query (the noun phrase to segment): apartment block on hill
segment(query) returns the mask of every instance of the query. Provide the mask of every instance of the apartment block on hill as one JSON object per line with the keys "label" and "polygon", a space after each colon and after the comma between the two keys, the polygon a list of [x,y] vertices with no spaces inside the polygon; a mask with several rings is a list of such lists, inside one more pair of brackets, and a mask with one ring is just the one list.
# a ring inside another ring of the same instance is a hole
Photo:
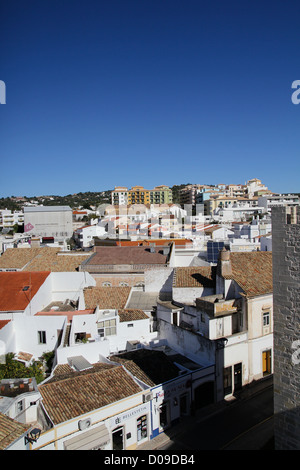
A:
{"label": "apartment block on hill", "polygon": [[140,204],[167,204],[172,203],[172,191],[169,187],[164,185],[160,185],[152,189],[146,189],[142,186],[135,186],[130,189],[126,187],[115,187],[114,191],[112,191],[111,196],[113,205],[127,205]]}

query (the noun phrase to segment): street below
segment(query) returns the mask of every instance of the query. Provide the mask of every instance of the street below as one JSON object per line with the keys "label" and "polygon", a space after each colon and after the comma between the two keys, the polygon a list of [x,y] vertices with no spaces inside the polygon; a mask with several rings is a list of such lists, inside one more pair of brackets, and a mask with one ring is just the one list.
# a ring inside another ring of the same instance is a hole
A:
{"label": "street below", "polygon": [[183,427],[181,431],[171,438],[169,442],[161,447],[160,450],[174,451],[178,450],[260,450],[273,438],[273,388],[270,386],[251,397],[239,400],[240,399],[214,414],[204,419],[195,417],[188,427]]}

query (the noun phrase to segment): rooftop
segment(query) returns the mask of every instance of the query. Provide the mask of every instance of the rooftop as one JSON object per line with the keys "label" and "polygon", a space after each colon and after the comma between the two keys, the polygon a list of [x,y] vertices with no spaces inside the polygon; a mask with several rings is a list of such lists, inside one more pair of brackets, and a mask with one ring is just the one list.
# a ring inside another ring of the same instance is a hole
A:
{"label": "rooftop", "polygon": [[272,252],[266,252],[257,251],[253,252],[230,252],[229,257],[229,261],[225,262],[227,264],[219,265],[223,278],[234,280],[241,288],[247,297],[251,297],[259,295],[269,294],[273,292],[272,254]]}
{"label": "rooftop", "polygon": [[194,267],[181,267],[175,268],[173,283],[173,287],[177,288],[184,287],[214,287],[215,283],[215,268],[208,266],[196,266]]}
{"label": "rooftop", "polygon": [[179,376],[179,370],[164,352],[145,349],[140,349],[131,351],[117,355],[111,356],[110,360],[123,364],[132,374],[149,386],[157,385],[166,382]]}
{"label": "rooftop", "polygon": [[126,306],[130,309],[141,309],[145,311],[152,311],[155,306],[156,308],[157,302],[158,293],[146,292],[137,290],[133,290],[131,293],[130,297]]}
{"label": "rooftop", "polygon": [[8,248],[0,257],[0,269],[22,269],[32,260],[39,255],[48,256],[55,255],[60,249],[58,248],[44,247],[42,248]]}
{"label": "rooftop", "polygon": [[86,309],[95,309],[98,305],[100,309],[121,309],[125,308],[128,299],[130,294],[131,288],[129,287],[89,287],[84,290],[84,295],[85,305]]}
{"label": "rooftop", "polygon": [[31,392],[37,391],[36,378],[15,378],[13,379],[2,379],[0,382],[0,395],[7,397],[15,397],[21,394]]}
{"label": "rooftop", "polygon": [[80,254],[71,252],[63,253],[60,248],[44,247],[40,248],[8,248],[0,257],[0,269],[14,269],[26,271],[40,271],[63,272],[69,272],[78,271],[80,264],[91,255],[90,254],[84,253]]}
{"label": "rooftop", "polygon": [[0,311],[22,311],[27,307],[34,296],[50,274],[49,272],[27,272],[19,271],[17,272],[0,272]]}
{"label": "rooftop", "polygon": [[25,425],[16,421],[1,413],[0,414],[0,450],[4,450],[12,444],[16,440],[21,437],[30,429],[31,425]]}
{"label": "rooftop", "polygon": [[56,380],[45,383],[39,386],[39,390],[42,396],[44,406],[48,415],[55,425],[74,418],[119,401],[142,391],[142,390],[126,371],[120,366],[109,367],[105,364],[100,366],[80,372],[70,372],[62,376],[56,376]]}
{"label": "rooftop", "polygon": [[169,254],[164,254],[163,247],[153,247],[154,252],[151,252],[151,248],[146,246],[97,246],[92,256],[84,262],[84,266],[87,267],[91,265],[133,265],[158,264],[162,265],[167,264],[168,260]]}
{"label": "rooftop", "polygon": [[130,309],[126,308],[128,309],[120,309],[119,308],[118,313],[120,320],[120,322],[125,322],[141,320],[149,319],[149,317],[145,314],[143,310],[139,309]]}
{"label": "rooftop", "polygon": [[29,212],[62,212],[71,211],[72,213],[72,209],[68,206],[32,206],[26,207],[25,205],[24,209],[24,213]]}

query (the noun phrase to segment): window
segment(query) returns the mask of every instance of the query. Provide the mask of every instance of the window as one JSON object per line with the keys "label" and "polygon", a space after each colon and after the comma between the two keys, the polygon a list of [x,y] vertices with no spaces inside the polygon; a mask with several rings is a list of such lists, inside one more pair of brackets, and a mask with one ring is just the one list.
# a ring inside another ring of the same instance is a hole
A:
{"label": "window", "polygon": [[127,323],[127,327],[133,327],[135,325],[133,323],[129,323],[128,325]]}
{"label": "window", "polygon": [[127,287],[130,285],[126,282],[123,282],[123,281],[119,283],[119,286],[122,287]]}
{"label": "window", "polygon": [[224,395],[224,396],[228,395],[232,393],[232,367],[230,366],[224,369],[223,377]]}
{"label": "window", "polygon": [[270,311],[266,311],[268,312],[263,312],[263,327],[266,327],[270,325]]}
{"label": "window", "polygon": [[38,331],[38,343],[41,344],[46,344],[46,331]]}
{"label": "window", "polygon": [[112,320],[107,320],[98,322],[98,335],[101,337],[115,335],[116,333],[116,319],[110,319]]}
{"label": "window", "polygon": [[16,403],[16,409],[17,413],[19,413],[23,411],[23,400],[19,401]]}
{"label": "window", "polygon": [[137,420],[137,441],[141,441],[143,439],[147,438],[147,415],[144,415]]}
{"label": "window", "polygon": [[106,281],[107,282],[103,282],[102,285],[104,287],[111,287],[112,285],[110,282]]}

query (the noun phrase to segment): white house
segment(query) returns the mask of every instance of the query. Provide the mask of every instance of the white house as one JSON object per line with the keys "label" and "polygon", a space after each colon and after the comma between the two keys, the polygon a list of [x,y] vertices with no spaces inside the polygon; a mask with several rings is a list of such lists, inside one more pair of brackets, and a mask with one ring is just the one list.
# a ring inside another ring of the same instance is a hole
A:
{"label": "white house", "polygon": [[74,231],[74,239],[77,245],[81,248],[88,248],[94,245],[94,237],[101,237],[105,235],[106,231],[105,232],[105,227],[100,225],[89,225],[91,226],[86,226],[79,228]]}
{"label": "white house", "polygon": [[34,377],[30,378],[22,378],[2,379],[0,382],[0,412],[20,423],[27,424],[32,424],[36,422],[38,418],[38,412],[37,412],[40,399],[40,394],[37,387],[36,379]]}
{"label": "white house", "polygon": [[160,339],[165,338],[170,346],[177,345],[181,354],[188,355],[203,365],[215,364],[216,370],[216,395],[219,400],[236,393],[242,386],[272,373],[272,344],[273,338],[272,315],[272,253],[268,252],[231,253],[226,251],[221,251],[221,256],[215,272],[215,293],[195,298],[196,308],[186,302],[158,302],[157,314],[159,325]]}
{"label": "white house", "polygon": [[[20,271],[16,272],[0,272],[0,343],[2,347],[1,355],[12,352],[18,355],[25,353],[32,357],[29,361],[40,357],[44,352],[53,351],[58,346],[64,328],[67,323],[67,313],[76,310],[82,298],[84,288],[95,285],[95,280],[87,273],[72,272],[68,273],[33,272]],[[51,317],[43,314],[43,310],[50,311],[57,314]],[[64,315],[58,315],[58,309],[63,311]]]}
{"label": "white house", "polygon": [[[146,400],[147,390],[139,383],[121,366],[111,364],[107,361],[103,363],[91,364],[81,357],[72,357],[71,365],[58,366],[55,375],[38,387],[42,400],[42,408],[45,412],[48,423],[37,441],[31,443],[30,448],[34,450],[133,450],[140,443],[147,441],[150,436],[150,403]],[[143,434],[141,434],[141,422],[143,426]],[[112,387],[112,383],[118,386]],[[56,403],[60,404],[58,409]]]}

